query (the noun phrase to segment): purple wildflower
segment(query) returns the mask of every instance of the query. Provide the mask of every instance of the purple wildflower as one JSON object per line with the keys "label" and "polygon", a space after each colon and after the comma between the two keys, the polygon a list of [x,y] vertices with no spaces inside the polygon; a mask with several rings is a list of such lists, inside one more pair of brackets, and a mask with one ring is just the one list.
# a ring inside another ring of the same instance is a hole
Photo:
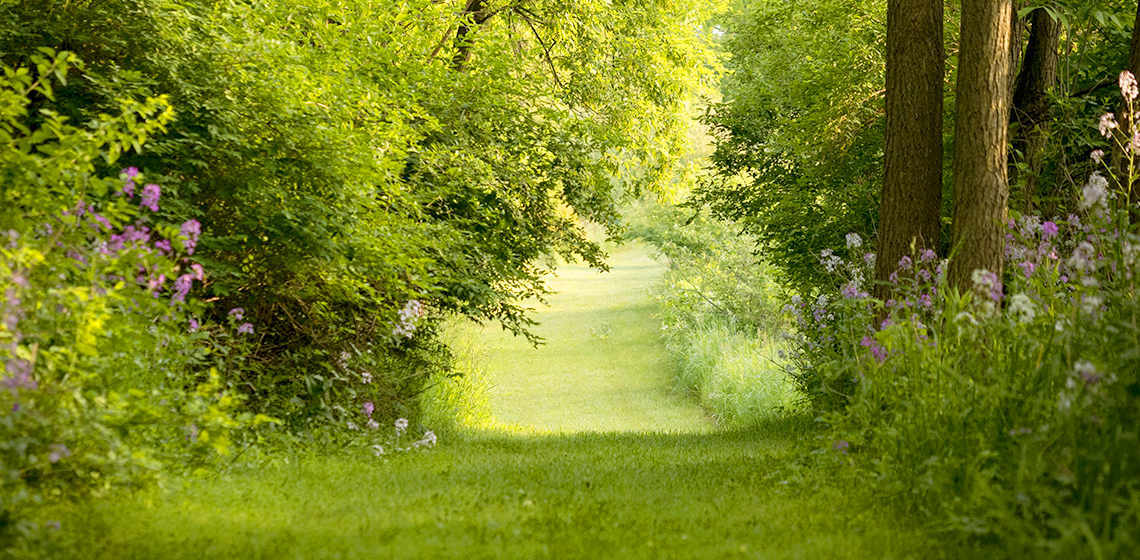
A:
{"label": "purple wildflower", "polygon": [[1036,268],[1036,264],[1027,261],[1019,264],[1022,270],[1025,277],[1030,278],[1033,274]]}
{"label": "purple wildflower", "polygon": [[190,318],[189,323],[189,332],[194,333],[198,331],[200,327],[199,322],[194,318]]}
{"label": "purple wildflower", "polygon": [[254,331],[253,324],[246,322],[248,323],[244,323],[238,327],[237,332],[239,334],[252,334]]}
{"label": "purple wildflower", "polygon": [[193,282],[193,277],[189,274],[183,274],[176,279],[174,283],[174,292],[172,296],[172,300],[178,302],[183,302],[191,289]]}
{"label": "purple wildflower", "polygon": [[158,241],[154,243],[154,247],[163,255],[170,255],[172,248],[171,244],[169,240],[164,239]]}
{"label": "purple wildflower", "polygon": [[937,259],[937,255],[934,250],[928,249],[923,249],[919,257],[922,262],[929,262],[933,261]]}
{"label": "purple wildflower", "polygon": [[233,317],[239,321],[243,319],[245,310],[240,307],[236,307],[232,309],[227,313],[227,317]]}
{"label": "purple wildflower", "polygon": [[905,270],[909,270],[913,264],[912,259],[908,256],[903,256],[900,260],[898,264],[899,268]]}
{"label": "purple wildflower", "polygon": [[832,449],[845,455],[848,454],[849,444],[846,440],[840,440],[835,442]]}
{"label": "purple wildflower", "polygon": [[[887,355],[885,350],[871,335],[865,335],[861,341],[860,345],[867,348],[878,363],[882,363],[886,361]],[[885,326],[888,320],[884,320],[884,324]]]}
{"label": "purple wildflower", "polygon": [[201,224],[197,220],[191,219],[183,223],[180,228],[181,235],[185,238],[182,242],[184,248],[188,254],[193,254],[201,231]]}
{"label": "purple wildflower", "polygon": [[370,401],[366,401],[362,406],[363,412],[367,417],[371,418],[374,411],[374,403]]}
{"label": "purple wildflower", "polygon": [[161,196],[161,188],[156,184],[147,184],[144,188],[140,196],[141,200],[140,204],[140,208],[147,208],[156,213],[160,208],[158,203]]}

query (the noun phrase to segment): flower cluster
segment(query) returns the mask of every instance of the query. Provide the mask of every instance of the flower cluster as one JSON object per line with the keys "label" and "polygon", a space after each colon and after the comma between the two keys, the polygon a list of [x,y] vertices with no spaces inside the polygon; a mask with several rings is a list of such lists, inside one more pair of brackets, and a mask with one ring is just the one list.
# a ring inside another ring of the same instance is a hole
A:
{"label": "flower cluster", "polygon": [[425,306],[418,300],[409,300],[399,314],[399,322],[393,330],[392,335],[397,338],[412,338],[417,328],[418,321],[425,316]]}

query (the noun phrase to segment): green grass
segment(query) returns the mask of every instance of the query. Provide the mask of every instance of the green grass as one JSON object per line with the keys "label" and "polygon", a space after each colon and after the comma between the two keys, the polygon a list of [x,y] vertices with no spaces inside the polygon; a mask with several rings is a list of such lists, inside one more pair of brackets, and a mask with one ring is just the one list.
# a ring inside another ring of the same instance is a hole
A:
{"label": "green grass", "polygon": [[[169,492],[156,489],[49,510],[64,526],[57,539],[65,558],[122,559],[588,558],[931,558],[955,556],[908,519],[875,504],[868,489],[831,477],[828,465],[844,459],[832,453],[804,462],[815,423],[808,417],[774,415],[748,428],[715,429],[694,403],[670,391],[672,370],[644,291],[661,270],[638,250],[615,254],[613,274],[603,275],[573,267],[563,271],[557,286],[564,290],[540,316],[549,345],[536,350],[502,332],[469,330],[458,335],[466,366],[484,372],[492,384],[488,399],[496,428],[450,433],[430,452],[373,457],[365,444],[287,457],[281,454],[274,465],[240,470],[218,478],[181,480]],[[456,398],[459,408],[472,405]]]}
{"label": "green grass", "polygon": [[492,385],[488,393],[495,422],[545,431],[698,431],[710,429],[712,425],[698,407],[682,393],[672,391],[673,366],[661,338],[660,321],[655,318],[655,307],[647,293],[664,269],[637,247],[611,251],[611,271],[604,273],[579,265],[564,266],[550,285],[560,293],[549,299],[549,307],[540,307],[537,334],[546,340],[539,348],[494,326],[483,327],[480,339]]}
{"label": "green grass", "polygon": [[307,558],[934,558],[940,550],[906,520],[867,505],[866,493],[806,482],[795,462],[794,437],[811,429],[809,420],[787,418],[750,429],[703,434],[640,433],[517,435],[487,435],[462,441],[444,441],[436,451],[383,461],[363,455],[312,457],[297,464],[213,480],[197,480],[170,495],[151,490],[131,499],[90,504],[63,517],[65,526],[77,531],[84,558],[128,559]]}

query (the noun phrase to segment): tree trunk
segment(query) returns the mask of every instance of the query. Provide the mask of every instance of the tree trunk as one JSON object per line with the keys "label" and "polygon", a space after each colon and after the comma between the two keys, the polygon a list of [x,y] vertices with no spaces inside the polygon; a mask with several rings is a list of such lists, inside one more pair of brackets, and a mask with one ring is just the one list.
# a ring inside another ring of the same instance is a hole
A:
{"label": "tree trunk", "polygon": [[897,270],[900,257],[924,248],[938,250],[942,199],[943,123],[943,0],[888,0],[886,52],[886,121],[883,182],[877,249],[875,297],[888,300],[893,287],[887,280]]}
{"label": "tree trunk", "polygon": [[1012,0],[962,0],[959,69],[956,91],[956,110],[953,193],[954,199],[953,221],[954,257],[951,262],[949,276],[950,284],[962,291],[973,288],[972,275],[975,270],[982,269],[1001,275],[1004,267],[1004,242],[1006,207],[1008,199],[1007,164],[1007,142],[1009,111],[1010,39]]}
{"label": "tree trunk", "polygon": [[[1046,94],[1056,83],[1059,55],[1060,23],[1053,19],[1044,8],[1038,8],[1032,12],[1032,25],[1022,67],[1015,82],[1011,123],[1018,123],[1012,138],[1013,154],[1013,164],[1010,168],[1010,184],[1016,184],[1020,179],[1024,179],[1020,205],[1025,213],[1032,213],[1037,192],[1043,155],[1053,110]],[[1019,164],[1024,164],[1027,174],[1020,176]]]}
{"label": "tree trunk", "polygon": [[[484,0],[467,0],[464,10],[460,15],[461,21],[456,33],[454,45],[456,52],[452,60],[452,68],[458,72],[462,72],[470,58],[473,40],[470,35],[492,15],[487,13]],[[470,16],[472,24],[467,24]]]}

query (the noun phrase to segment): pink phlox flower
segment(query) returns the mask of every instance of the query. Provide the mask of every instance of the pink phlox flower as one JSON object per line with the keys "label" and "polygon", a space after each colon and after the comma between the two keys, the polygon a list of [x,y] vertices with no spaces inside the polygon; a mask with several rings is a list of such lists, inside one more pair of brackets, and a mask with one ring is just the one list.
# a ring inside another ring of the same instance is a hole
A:
{"label": "pink phlox flower", "polygon": [[1019,264],[1022,270],[1025,277],[1030,278],[1033,274],[1036,268],[1036,264],[1027,261]]}
{"label": "pink phlox flower", "polygon": [[367,423],[366,426],[370,429],[374,430],[379,428],[379,424],[374,419],[370,419]]}
{"label": "pink phlox flower", "polygon": [[194,333],[199,330],[200,326],[199,322],[194,318],[189,318],[189,332]]}
{"label": "pink phlox flower", "polygon": [[363,412],[367,417],[371,418],[374,411],[374,403],[370,401],[366,401],[362,406]]}
{"label": "pink phlox flower", "polygon": [[[887,357],[885,349],[880,345],[876,339],[869,335],[865,335],[861,341],[860,345],[867,348],[878,363],[883,364]],[[884,320],[882,328],[886,328],[888,321]]]}
{"label": "pink phlox flower", "polygon": [[1058,228],[1057,224],[1052,221],[1047,221],[1042,224],[1042,235],[1044,239],[1050,239],[1058,234]]}
{"label": "pink phlox flower", "polygon": [[922,262],[931,262],[938,258],[936,252],[930,249],[923,249],[920,254],[919,257]]}
{"label": "pink phlox flower", "polygon": [[160,274],[156,277],[152,277],[147,281],[148,290],[152,292],[155,297],[157,297],[163,286],[166,280],[166,276],[164,274]]}
{"label": "pink phlox flower", "polygon": [[29,361],[16,358],[11,360],[7,363],[6,370],[12,375],[1,378],[0,383],[15,396],[20,389],[33,390],[38,389],[38,383],[35,379],[31,378],[30,372],[32,365]]}
{"label": "pink phlox flower", "polygon": [[1119,76],[1118,81],[1122,95],[1129,101],[1135,100],[1140,93],[1135,76],[1129,70],[1123,70]]}
{"label": "pink phlox flower", "polygon": [[169,240],[164,239],[158,241],[154,243],[154,247],[163,255],[169,255],[173,249]]}
{"label": "pink phlox flower", "polygon": [[931,273],[926,269],[920,269],[916,275],[925,282],[929,282],[932,278]]}
{"label": "pink phlox flower", "polygon": [[227,313],[227,317],[233,317],[238,321],[242,320],[245,312],[244,308],[236,307],[232,309]]}
{"label": "pink phlox flower", "polygon": [[899,278],[897,272],[893,272],[889,275],[888,279],[891,284],[898,284]]}
{"label": "pink phlox flower", "polygon": [[204,271],[203,266],[197,263],[190,264],[190,268],[193,274],[193,279],[201,281],[204,279]]}
{"label": "pink phlox flower", "polygon": [[912,259],[908,256],[903,256],[900,260],[898,264],[899,268],[903,270],[910,270],[913,264]]}
{"label": "pink phlox flower", "polygon": [[161,196],[161,188],[156,184],[147,184],[144,188],[140,196],[140,208],[147,208],[156,213],[159,209],[159,200]]}
{"label": "pink phlox flower", "polygon": [[1117,124],[1115,120],[1115,116],[1111,113],[1105,113],[1100,117],[1100,121],[1098,127],[1101,135],[1105,137],[1109,136],[1112,130],[1117,128]]}
{"label": "pink phlox flower", "polygon": [[237,332],[239,334],[252,334],[254,331],[253,324],[246,322],[248,323],[244,323],[238,327]]}

